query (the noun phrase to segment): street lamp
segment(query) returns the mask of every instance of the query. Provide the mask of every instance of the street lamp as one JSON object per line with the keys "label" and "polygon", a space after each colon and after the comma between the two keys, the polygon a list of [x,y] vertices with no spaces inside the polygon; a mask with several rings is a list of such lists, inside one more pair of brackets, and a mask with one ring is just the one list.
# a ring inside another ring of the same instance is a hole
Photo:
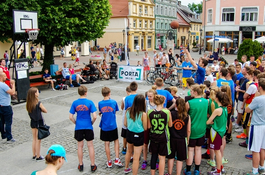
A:
{"label": "street lamp", "polygon": [[199,53],[201,56],[201,45],[202,35],[202,31],[204,30],[200,29],[200,48]]}
{"label": "street lamp", "polygon": [[190,29],[188,32],[188,46],[187,44],[188,48],[188,51],[191,51],[189,50],[190,38]]}

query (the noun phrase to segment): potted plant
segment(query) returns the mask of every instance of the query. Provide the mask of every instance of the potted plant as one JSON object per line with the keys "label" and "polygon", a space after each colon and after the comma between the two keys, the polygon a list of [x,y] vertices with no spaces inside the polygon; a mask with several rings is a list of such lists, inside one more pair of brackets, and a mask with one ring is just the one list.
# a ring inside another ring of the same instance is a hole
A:
{"label": "potted plant", "polygon": [[194,42],[191,44],[193,45],[192,50],[194,52],[198,52],[199,50],[198,46],[197,48],[197,44],[198,43]]}

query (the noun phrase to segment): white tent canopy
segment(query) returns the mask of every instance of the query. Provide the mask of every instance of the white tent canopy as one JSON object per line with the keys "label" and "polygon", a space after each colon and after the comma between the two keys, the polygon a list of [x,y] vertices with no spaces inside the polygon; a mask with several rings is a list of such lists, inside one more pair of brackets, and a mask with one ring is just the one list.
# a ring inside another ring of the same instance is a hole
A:
{"label": "white tent canopy", "polygon": [[[218,43],[229,43],[234,41],[228,38],[215,38],[215,42]],[[206,42],[213,43],[214,41],[214,39],[211,39]]]}
{"label": "white tent canopy", "polygon": [[265,36],[263,36],[258,38],[257,38],[253,41],[258,41],[260,43],[265,43]]}

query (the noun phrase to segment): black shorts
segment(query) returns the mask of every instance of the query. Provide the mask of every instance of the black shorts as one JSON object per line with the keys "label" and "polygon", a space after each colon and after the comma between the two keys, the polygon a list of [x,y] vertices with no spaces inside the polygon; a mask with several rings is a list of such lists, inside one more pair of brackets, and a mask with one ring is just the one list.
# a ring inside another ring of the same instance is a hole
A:
{"label": "black shorts", "polygon": [[148,129],[144,131],[144,144],[148,145],[149,143],[149,137],[150,129]]}
{"label": "black shorts", "polygon": [[86,141],[90,141],[94,139],[94,134],[93,130],[87,129],[83,129],[81,130],[75,130],[75,133],[74,138],[79,142],[84,140],[85,139]]}
{"label": "black shorts", "polygon": [[43,126],[44,124],[43,120],[36,121],[32,120],[31,119],[30,125],[32,129],[34,128],[38,128],[38,126]]}
{"label": "black shorts", "polygon": [[118,130],[116,127],[116,129],[109,131],[103,131],[101,128],[100,133],[100,138],[102,141],[106,141],[110,142],[114,141],[118,139]]}
{"label": "black shorts", "polygon": [[144,142],[144,132],[138,133],[130,132],[132,131],[127,130],[126,138],[127,142],[134,145],[135,146],[142,146]]}
{"label": "black shorts", "polygon": [[126,138],[127,130],[127,129],[122,128],[121,135],[121,137]]}
{"label": "black shorts", "polygon": [[172,159],[175,158],[176,155],[177,159],[177,160],[182,161],[187,159],[188,157],[187,150],[188,152],[187,144],[187,140],[186,138],[180,139],[172,139],[171,137],[170,144],[171,150],[171,154],[167,156],[168,159]]}
{"label": "black shorts", "polygon": [[202,137],[197,139],[191,139],[190,138],[188,147],[192,147],[205,145],[204,144],[205,140],[205,136]]}
{"label": "black shorts", "polygon": [[169,155],[170,147],[170,143],[168,142],[160,142],[162,143],[150,141],[149,151],[153,154],[157,154],[161,156],[165,156]]}

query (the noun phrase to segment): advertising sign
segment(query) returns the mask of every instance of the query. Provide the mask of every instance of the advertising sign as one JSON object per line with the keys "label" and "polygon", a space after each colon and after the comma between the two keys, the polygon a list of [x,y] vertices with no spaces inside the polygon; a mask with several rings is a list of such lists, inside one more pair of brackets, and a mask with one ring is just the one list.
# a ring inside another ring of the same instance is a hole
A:
{"label": "advertising sign", "polygon": [[143,67],[139,66],[124,66],[120,65],[118,68],[118,80],[122,81],[133,82],[131,81],[141,82],[143,79]]}

